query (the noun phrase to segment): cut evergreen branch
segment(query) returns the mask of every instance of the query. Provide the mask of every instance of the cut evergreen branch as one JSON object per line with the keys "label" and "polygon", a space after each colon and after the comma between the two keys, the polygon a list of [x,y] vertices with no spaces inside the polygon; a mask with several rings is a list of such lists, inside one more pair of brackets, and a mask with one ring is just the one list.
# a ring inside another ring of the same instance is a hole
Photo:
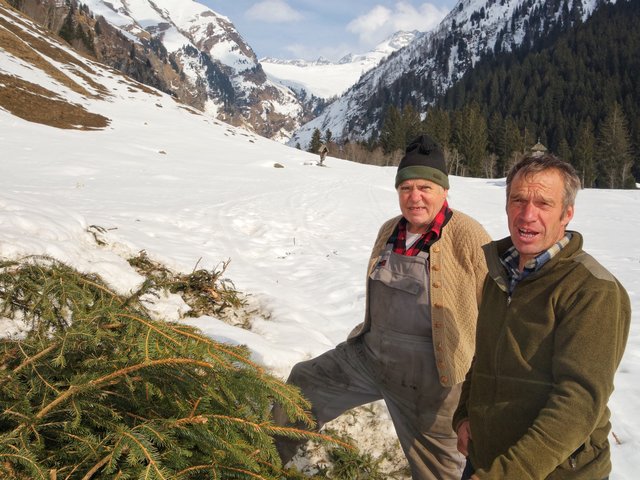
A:
{"label": "cut evergreen branch", "polygon": [[269,412],[274,401],[280,403],[291,418],[313,426],[308,404],[295,387],[287,385],[250,361],[248,348],[215,342],[190,326],[151,319],[140,299],[152,282],[147,282],[129,297],[116,294],[95,275],[82,274],[51,258],[37,257],[21,262],[0,262],[0,315],[25,322],[29,327],[22,337],[0,339],[0,478],[89,480],[121,478],[170,479],[270,479],[283,478],[283,470],[273,443],[272,435],[340,443],[332,437],[274,425]]}
{"label": "cut evergreen branch", "polygon": [[[355,445],[354,439],[346,433],[341,434],[332,428],[326,428],[325,432],[335,438],[340,440],[342,444],[320,444],[314,441],[305,444],[294,461],[297,467],[286,471],[286,480],[312,480],[329,479],[352,480],[394,480],[410,479],[411,475],[408,464],[395,468],[389,464],[395,454],[385,450],[375,453],[359,450]],[[313,457],[313,461],[308,462]]]}
{"label": "cut evergreen branch", "polygon": [[354,480],[388,480],[387,474],[381,471],[380,466],[382,458],[375,459],[370,453],[363,453],[355,449],[338,448],[334,448],[329,451],[329,456],[332,461],[332,465],[329,478],[336,478]]}
{"label": "cut evergreen branch", "polygon": [[218,267],[211,270],[203,269],[195,269],[188,274],[174,272],[158,262],[151,259],[144,250],[139,252],[137,256],[127,259],[130,265],[151,282],[148,290],[155,292],[165,290],[171,293],[180,295],[191,309],[188,314],[194,316],[210,315],[224,318],[225,315],[245,307],[247,303],[246,298],[235,287],[232,281],[223,276],[231,260],[225,261]]}

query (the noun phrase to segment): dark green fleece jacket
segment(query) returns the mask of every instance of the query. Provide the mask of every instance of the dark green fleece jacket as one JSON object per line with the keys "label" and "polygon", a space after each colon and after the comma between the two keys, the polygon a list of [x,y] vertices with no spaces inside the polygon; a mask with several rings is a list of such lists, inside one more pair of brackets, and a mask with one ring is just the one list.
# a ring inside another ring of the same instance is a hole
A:
{"label": "dark green fleece jacket", "polygon": [[582,236],[574,231],[570,243],[540,269],[520,282],[509,298],[506,272],[499,259],[512,244],[510,237],[484,246],[489,269],[478,317],[475,358],[464,384],[459,406],[454,417],[454,429],[464,419],[469,418],[472,438],[468,454],[479,478],[502,480],[553,479],[596,480],[606,478],[611,469],[608,435],[610,430],[608,400],[613,390],[613,380],[627,341],[631,315],[629,297],[620,283],[592,257],[582,250]]}

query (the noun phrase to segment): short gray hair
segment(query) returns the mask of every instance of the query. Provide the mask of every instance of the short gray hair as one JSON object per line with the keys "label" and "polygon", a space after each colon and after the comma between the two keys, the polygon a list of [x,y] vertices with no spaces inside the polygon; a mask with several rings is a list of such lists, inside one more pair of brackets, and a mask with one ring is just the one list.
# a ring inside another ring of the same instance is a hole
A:
{"label": "short gray hair", "polygon": [[560,173],[564,184],[563,207],[563,214],[567,211],[568,207],[574,205],[578,190],[581,188],[581,182],[574,167],[567,162],[551,154],[537,155],[526,156],[512,167],[507,176],[506,181],[506,193],[508,199],[510,194],[511,184],[518,173],[526,176],[542,172],[550,169],[554,169]]}

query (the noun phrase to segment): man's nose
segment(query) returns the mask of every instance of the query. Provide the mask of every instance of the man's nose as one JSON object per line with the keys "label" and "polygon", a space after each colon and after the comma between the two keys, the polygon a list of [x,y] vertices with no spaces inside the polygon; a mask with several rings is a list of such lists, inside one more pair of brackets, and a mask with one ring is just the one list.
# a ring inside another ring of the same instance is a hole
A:
{"label": "man's nose", "polygon": [[526,220],[531,220],[535,219],[537,212],[537,208],[534,204],[533,202],[527,202],[523,207],[522,211],[521,212],[521,216]]}
{"label": "man's nose", "polygon": [[413,200],[419,200],[421,192],[420,192],[419,188],[415,187],[411,188],[410,197]]}

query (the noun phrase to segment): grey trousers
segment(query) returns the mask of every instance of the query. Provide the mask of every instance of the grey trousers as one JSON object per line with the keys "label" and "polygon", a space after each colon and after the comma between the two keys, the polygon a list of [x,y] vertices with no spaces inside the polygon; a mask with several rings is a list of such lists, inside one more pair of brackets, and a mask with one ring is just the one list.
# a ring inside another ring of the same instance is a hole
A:
{"label": "grey trousers", "polygon": [[[298,386],[312,405],[312,410],[319,427],[350,409],[381,399],[385,401],[414,480],[439,480],[460,479],[464,465],[464,457],[456,450],[457,438],[451,427],[452,417],[460,395],[460,385],[452,388],[441,387],[435,375],[425,375],[425,380],[421,386],[399,384],[382,379],[367,354],[367,347],[360,340],[353,343],[343,342],[333,349],[315,358],[295,365],[287,382]],[[302,442],[278,439],[276,445],[284,463],[291,459]],[[275,405],[274,418],[279,425],[291,425],[283,411]]]}

